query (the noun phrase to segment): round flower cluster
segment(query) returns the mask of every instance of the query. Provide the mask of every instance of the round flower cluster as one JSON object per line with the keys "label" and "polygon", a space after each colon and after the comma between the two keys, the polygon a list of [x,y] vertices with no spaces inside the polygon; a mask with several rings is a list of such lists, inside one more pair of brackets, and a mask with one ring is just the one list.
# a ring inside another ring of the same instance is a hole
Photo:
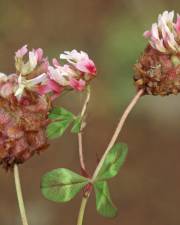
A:
{"label": "round flower cluster", "polygon": [[27,46],[25,45],[15,53],[15,61],[16,73],[7,75],[0,73],[0,164],[7,169],[12,168],[15,163],[17,164],[22,163],[31,157],[35,153],[39,153],[48,146],[46,132],[45,133],[46,128],[49,123],[48,116],[54,98],[61,95],[64,90],[69,90],[74,89],[78,91],[82,91],[90,80],[95,77],[96,71],[95,65],[85,52],[78,52],[75,50],[60,55],[60,58],[67,60],[68,64],[61,66],[56,59],[53,59],[53,65],[51,66],[47,59],[43,57],[43,49],[33,49],[32,51],[28,51]]}
{"label": "round flower cluster", "polygon": [[158,16],[158,22],[153,24],[151,30],[144,33],[145,37],[150,39],[149,43],[144,52],[135,66],[135,73],[134,78],[137,89],[144,89],[145,94],[159,95],[163,96],[171,94],[176,94],[180,92],[180,17],[178,14],[177,17],[176,22],[173,22],[174,16],[174,12],[169,12],[165,11],[163,14]]}
{"label": "round flower cluster", "polygon": [[86,87],[90,80],[94,78],[96,74],[96,68],[94,62],[88,57],[87,53],[83,52],[84,51],[78,52],[74,50],[70,52],[65,50],[64,54],[60,54],[60,59],[66,60],[68,64],[61,65],[55,57],[52,61],[53,65],[52,66],[48,66],[48,72],[49,80],[48,78],[40,88],[39,86],[39,92],[42,94],[50,92],[53,90],[54,94],[53,98],[57,96],[66,90],[71,90],[73,89],[77,91],[83,91],[85,87]]}

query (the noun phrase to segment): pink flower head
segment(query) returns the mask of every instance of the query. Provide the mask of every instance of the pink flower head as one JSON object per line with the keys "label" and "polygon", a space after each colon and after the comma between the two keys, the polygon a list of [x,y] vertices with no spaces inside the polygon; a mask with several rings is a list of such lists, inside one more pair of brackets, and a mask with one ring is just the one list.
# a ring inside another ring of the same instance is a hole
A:
{"label": "pink flower head", "polygon": [[88,54],[82,51],[78,52],[77,50],[72,50],[71,52],[69,51],[65,51],[63,55],[62,53],[60,56],[60,59],[64,59],[66,60],[78,70],[81,72],[86,73],[91,75],[95,75],[96,73],[96,68],[94,62],[90,59],[89,58]]}
{"label": "pink flower head", "polygon": [[76,90],[79,91],[83,91],[86,85],[86,82],[84,80],[80,79],[81,80],[77,80],[73,78],[70,80],[70,86]]}
{"label": "pink flower head", "polygon": [[158,22],[153,24],[151,30],[149,31],[144,32],[144,37],[146,38],[150,38],[150,41],[149,41],[152,47],[159,51],[163,53],[176,53],[180,51],[180,47],[178,43],[178,32],[177,34],[179,27],[179,19],[177,19],[177,23],[176,24],[173,22],[174,16],[174,11],[170,12],[166,11],[164,11],[162,15],[161,13],[158,18]]}

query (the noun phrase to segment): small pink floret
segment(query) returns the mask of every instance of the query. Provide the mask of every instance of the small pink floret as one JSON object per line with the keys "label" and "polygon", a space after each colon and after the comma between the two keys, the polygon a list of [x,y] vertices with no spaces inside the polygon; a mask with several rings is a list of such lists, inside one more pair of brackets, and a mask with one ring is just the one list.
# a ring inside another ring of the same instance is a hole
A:
{"label": "small pink floret", "polygon": [[25,45],[21,48],[15,53],[16,57],[21,58],[25,55],[28,51],[27,45]]}
{"label": "small pink floret", "polygon": [[81,80],[77,80],[73,78],[70,80],[70,86],[76,90],[79,91],[83,91],[86,85],[86,82],[84,80],[80,79]]}
{"label": "small pink floret", "polygon": [[60,94],[62,90],[62,87],[57,83],[53,80],[49,79],[45,85],[41,85],[38,87],[38,91],[40,95],[42,95],[46,94],[50,92],[53,92],[57,94]]}
{"label": "small pink floret", "polygon": [[34,50],[35,52],[36,58],[37,56],[37,61],[40,62],[42,61],[43,57],[43,52],[42,48],[39,48]]}
{"label": "small pink floret", "polygon": [[86,65],[86,67],[88,70],[90,74],[95,75],[97,71],[96,72],[96,68],[94,62],[90,60]]}
{"label": "small pink floret", "polygon": [[82,72],[87,73],[93,75],[97,74],[96,73],[96,69],[95,65],[93,61],[88,59],[89,60],[83,60],[79,62],[76,64],[76,68]]}
{"label": "small pink floret", "polygon": [[55,67],[59,67],[60,65],[60,64],[56,58],[53,58],[52,61],[53,66]]}
{"label": "small pink floret", "polygon": [[152,33],[149,31],[145,31],[143,35],[146,39],[147,38],[151,37]]}

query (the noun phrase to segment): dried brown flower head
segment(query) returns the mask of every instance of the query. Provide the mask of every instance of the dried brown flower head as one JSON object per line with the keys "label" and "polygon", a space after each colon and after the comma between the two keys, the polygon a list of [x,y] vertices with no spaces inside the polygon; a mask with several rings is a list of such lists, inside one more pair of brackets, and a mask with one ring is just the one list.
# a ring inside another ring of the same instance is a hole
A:
{"label": "dried brown flower head", "polygon": [[36,153],[40,153],[42,151],[48,146],[47,142],[47,138],[45,133],[45,129],[48,123],[48,111],[50,110],[50,106],[49,101],[47,97],[38,95],[36,92],[26,90],[20,100],[17,100],[12,91],[16,84],[18,78],[16,74],[8,76],[8,81],[0,82],[0,163],[4,168],[8,169],[12,167],[15,163],[18,164],[22,163],[27,160]]}
{"label": "dried brown flower head", "polygon": [[177,54],[175,55],[168,54],[162,53],[158,51],[149,45],[148,45],[143,54],[140,58],[138,63],[136,64],[135,65],[135,73],[134,78],[135,84],[138,90],[140,89],[144,89],[144,94],[160,95],[163,96],[172,94],[176,94],[180,92],[180,55]]}

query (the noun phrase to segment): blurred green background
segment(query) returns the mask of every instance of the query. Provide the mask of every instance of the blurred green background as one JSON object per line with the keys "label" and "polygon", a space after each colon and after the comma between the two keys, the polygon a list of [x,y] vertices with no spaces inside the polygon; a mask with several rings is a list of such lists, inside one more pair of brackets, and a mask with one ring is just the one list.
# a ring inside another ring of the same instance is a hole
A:
{"label": "blurred green background", "polygon": [[[174,10],[180,13],[180,2],[176,0],[153,0],[149,1],[141,0],[70,0],[54,0],[48,1],[44,0],[0,0],[0,71],[7,73],[14,72],[14,52],[23,45],[27,44],[31,47],[42,47],[49,58],[58,57],[59,53],[65,50],[77,49],[87,51],[96,63],[98,71],[97,79],[92,82],[92,98],[89,106],[88,125],[84,133],[84,143],[85,157],[88,168],[92,172],[96,165],[96,155],[101,156],[110,139],[119,118],[128,103],[135,93],[132,77],[133,73],[133,66],[146,44],[141,34],[155,22],[158,14],[165,10]],[[86,212],[84,225],[107,225],[180,225],[180,219],[180,100],[180,96],[160,97],[145,96],[141,100],[131,114],[120,136],[120,141],[128,143],[129,147],[129,154],[125,165],[117,178],[110,181],[112,197],[119,210],[118,216],[114,220],[105,219],[97,214],[95,209],[94,194],[90,200]],[[40,177],[49,170],[60,167],[65,167],[79,172],[79,167],[77,145],[77,139],[75,135],[65,134],[62,138],[51,142],[50,148],[40,156],[36,156],[20,167],[24,195],[30,225],[71,225],[76,223],[81,198],[81,194],[69,203],[63,204],[52,203],[44,199],[40,192]],[[0,225],[20,225],[21,223],[18,210],[12,174],[4,172],[1,168],[0,175]],[[83,101],[83,94],[74,93],[60,99],[55,103],[78,113]]]}

